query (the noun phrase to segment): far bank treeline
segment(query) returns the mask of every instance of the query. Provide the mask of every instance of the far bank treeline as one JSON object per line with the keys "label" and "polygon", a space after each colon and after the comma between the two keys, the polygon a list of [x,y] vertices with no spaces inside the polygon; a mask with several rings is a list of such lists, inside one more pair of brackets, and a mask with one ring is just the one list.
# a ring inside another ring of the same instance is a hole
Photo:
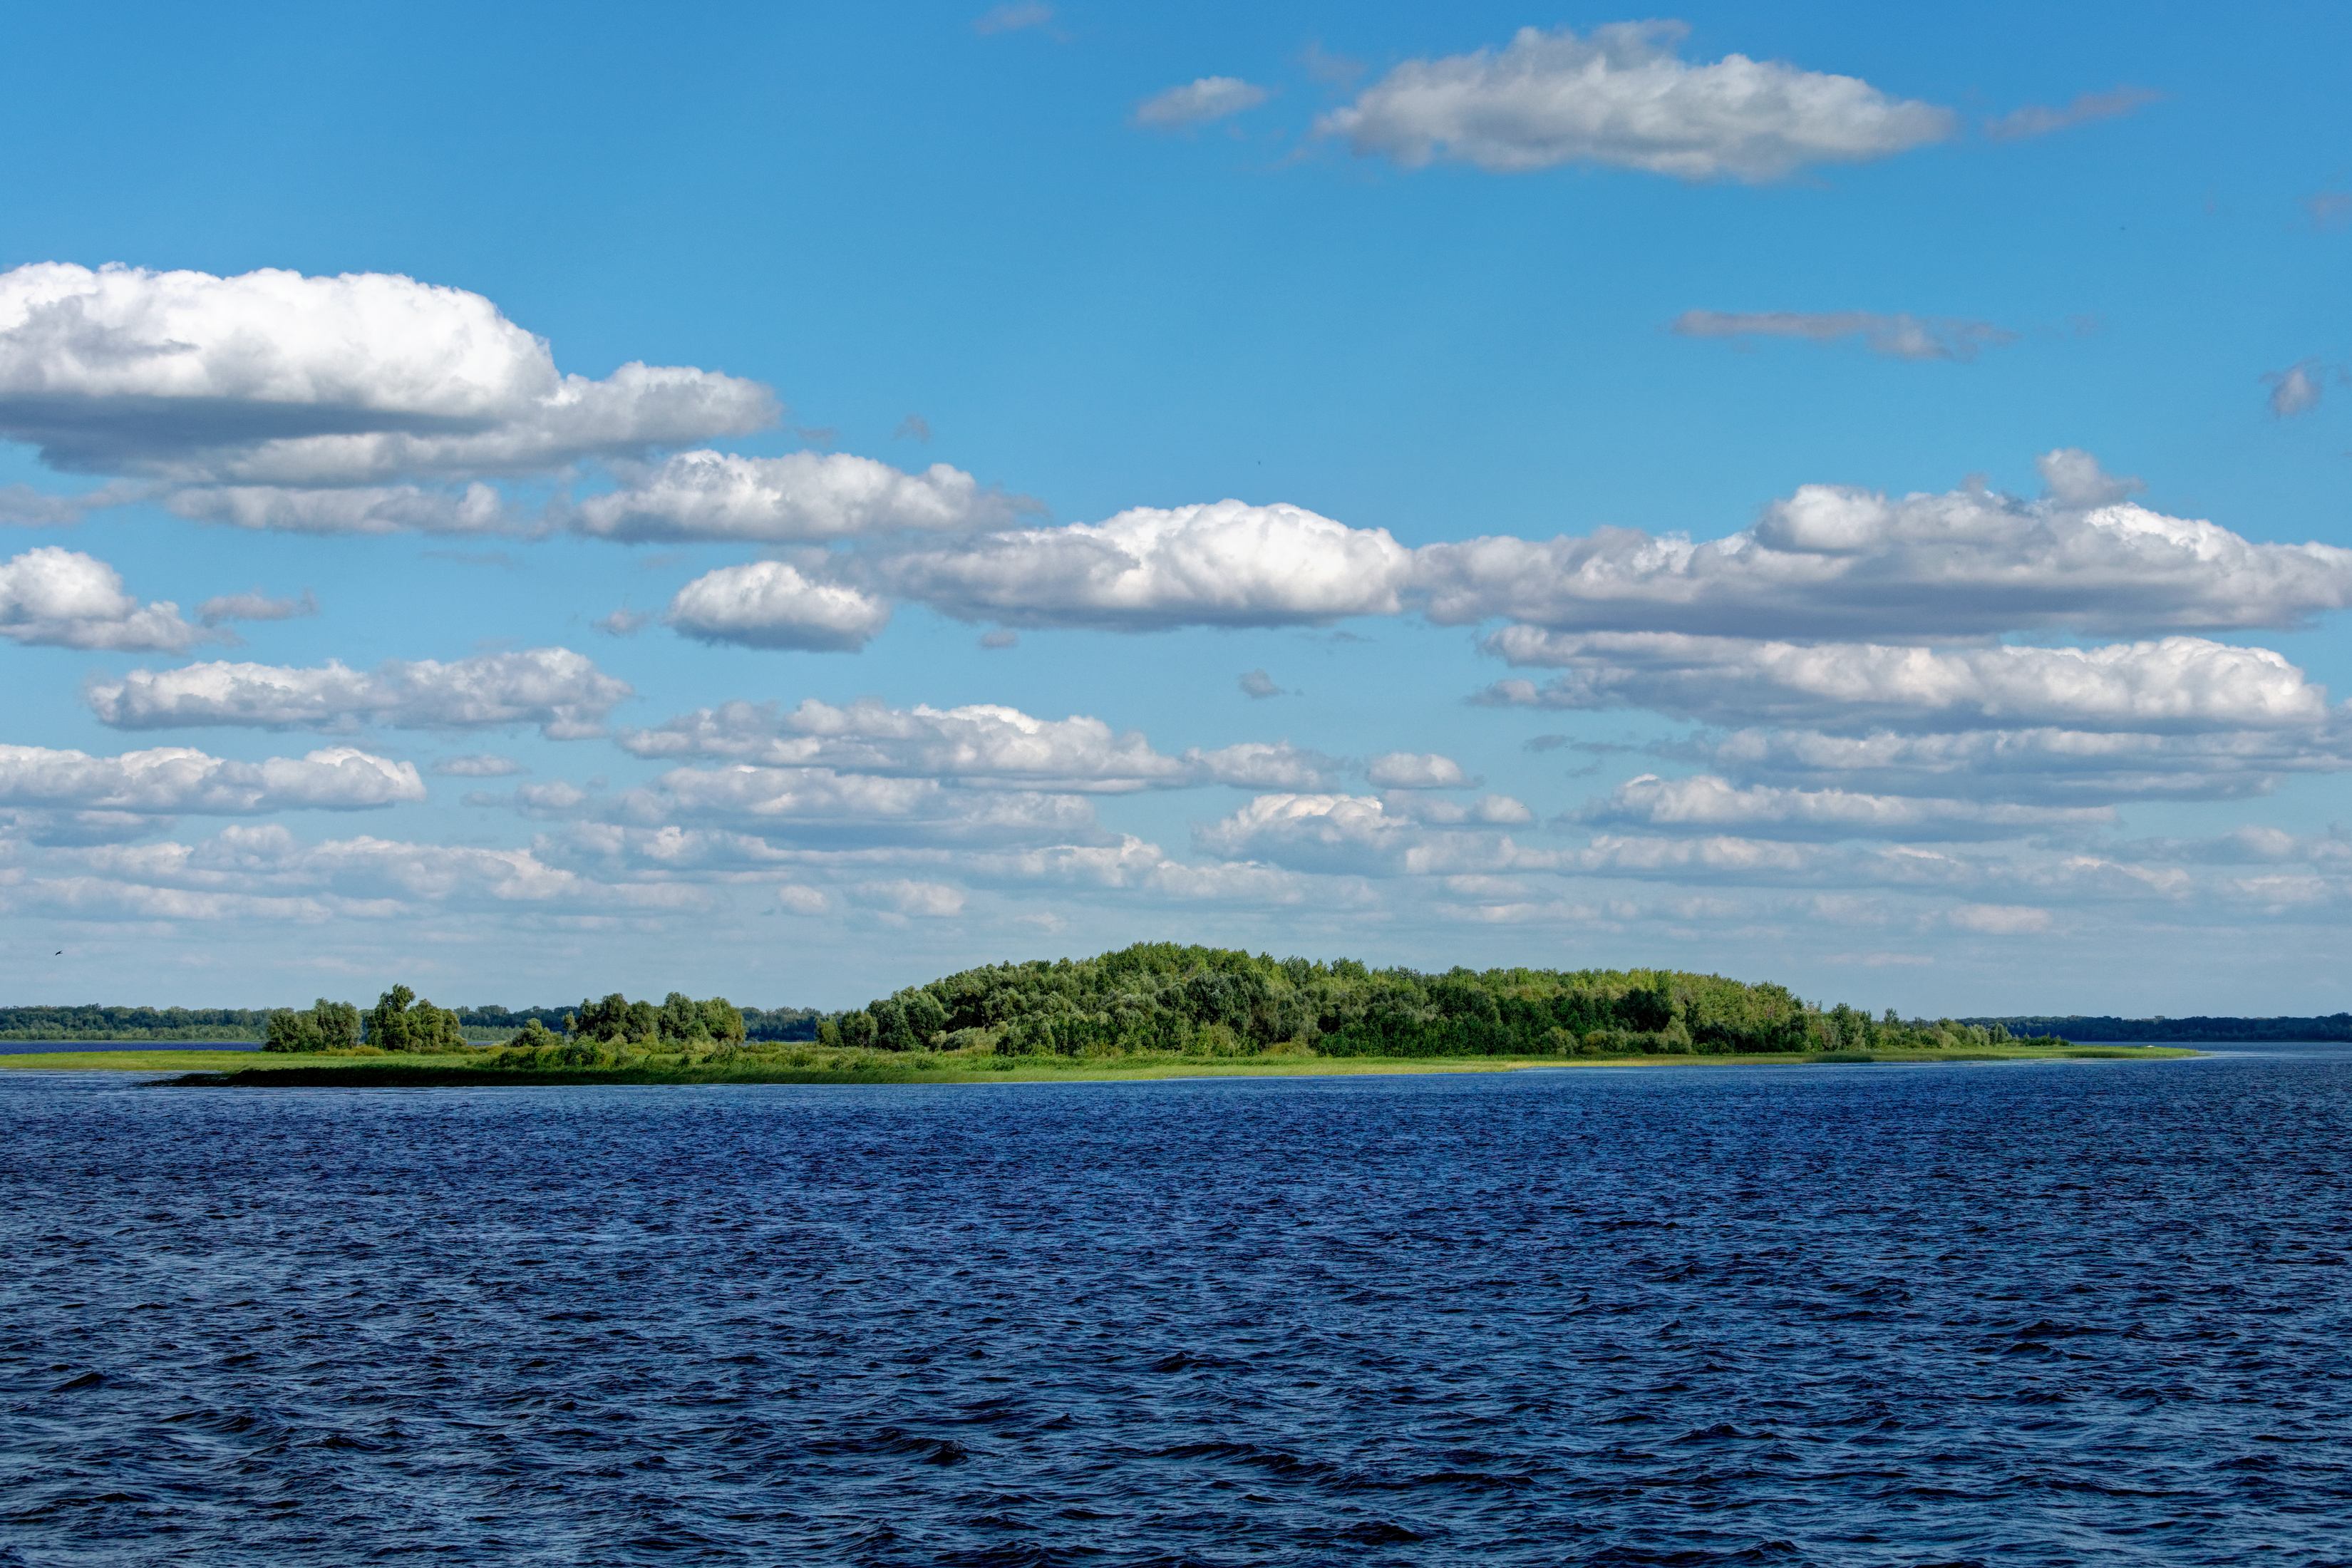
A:
{"label": "far bank treeline", "polygon": [[[1986,1047],[2013,1038],[2002,1026],[1874,1017],[1843,1003],[1824,1009],[1778,985],[1668,970],[1454,969],[1439,973],[1163,943],[1138,945],[1094,958],[1007,963],[968,970],[814,1021],[813,1045],[852,1051],[970,1053],[995,1056],[1235,1056],[1272,1051],[1386,1058],[1771,1054]],[[674,992],[660,1005],[613,994],[564,1014],[556,1030],[532,1016],[498,1056],[499,1066],[604,1067],[645,1055],[758,1054],[781,1047],[749,1038],[743,1014],[722,999],[698,1001]],[[467,1049],[457,1016],[395,986],[368,1013],[324,1001],[307,1012],[271,1015],[268,1049],[455,1051]]]}

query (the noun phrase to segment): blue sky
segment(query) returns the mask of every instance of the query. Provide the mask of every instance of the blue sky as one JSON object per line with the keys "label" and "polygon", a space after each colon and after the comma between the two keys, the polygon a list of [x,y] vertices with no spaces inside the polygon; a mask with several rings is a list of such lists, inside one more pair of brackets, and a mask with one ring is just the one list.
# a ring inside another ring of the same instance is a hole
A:
{"label": "blue sky", "polygon": [[447,1004],[683,989],[762,1005],[847,1005],[950,967],[1167,937],[1414,964],[1669,964],[1789,981],[1806,995],[1914,1012],[2335,1012],[2352,858],[2340,781],[2351,759],[2344,293],[2352,218],[2343,18],[2322,8],[1694,7],[1643,31],[1625,13],[1286,5],[1101,9],[1079,4],[895,8],[395,8],[52,11],[24,23],[0,113],[18,152],[0,216],[0,661],[15,668],[0,763],[0,902],[12,998],[265,1004],[413,984]]}

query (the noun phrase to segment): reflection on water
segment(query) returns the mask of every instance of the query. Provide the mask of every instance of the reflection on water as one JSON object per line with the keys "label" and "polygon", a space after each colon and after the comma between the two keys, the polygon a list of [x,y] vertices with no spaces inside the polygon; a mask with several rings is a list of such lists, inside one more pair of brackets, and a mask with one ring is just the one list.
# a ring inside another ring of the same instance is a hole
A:
{"label": "reflection on water", "polygon": [[2339,1047],[2232,1050],[2189,1062],[1664,1068],[1512,1075],[1055,1086],[220,1091],[145,1089],[113,1075],[0,1074],[6,1202],[0,1205],[0,1563],[341,1563],[415,1552],[455,1563],[2322,1563],[2352,1555],[2346,1218],[2352,1130],[2352,1055]]}

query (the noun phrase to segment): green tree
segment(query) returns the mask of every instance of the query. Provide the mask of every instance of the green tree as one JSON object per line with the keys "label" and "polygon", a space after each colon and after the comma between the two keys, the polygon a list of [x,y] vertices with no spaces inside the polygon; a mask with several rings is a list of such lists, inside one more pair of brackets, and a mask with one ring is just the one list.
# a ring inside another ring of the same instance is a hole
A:
{"label": "green tree", "polygon": [[355,1004],[331,1002],[322,997],[316,1000],[311,1013],[321,1049],[349,1048],[358,1046],[361,1037],[361,1022],[360,1010]]}
{"label": "green tree", "polygon": [[271,1052],[311,1052],[322,1048],[315,1015],[289,1009],[278,1009],[268,1013],[262,1049]]}

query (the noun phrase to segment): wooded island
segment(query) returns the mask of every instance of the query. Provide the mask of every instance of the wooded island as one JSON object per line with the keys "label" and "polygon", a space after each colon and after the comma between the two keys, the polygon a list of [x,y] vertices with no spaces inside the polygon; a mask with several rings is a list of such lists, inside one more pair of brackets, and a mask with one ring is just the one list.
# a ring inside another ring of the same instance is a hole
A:
{"label": "wooded island", "polygon": [[742,1013],[721,997],[698,1001],[674,991],[660,1005],[613,994],[565,1014],[559,1032],[533,1017],[502,1047],[467,1047],[454,1015],[396,985],[368,1012],[322,1000],[310,1010],[270,1015],[267,1050],[306,1053],[475,1055],[484,1068],[534,1069],[776,1063],[805,1067],[843,1057],[1040,1058],[1235,1058],[1276,1054],[1393,1058],[1551,1058],[1963,1051],[2008,1045],[2061,1047],[2058,1038],[2013,1039],[2007,1030],[1808,1004],[1783,986],[1670,970],[1453,969],[1441,973],[1168,943],[1145,943],[1087,959],[1007,963],[963,971],[818,1020],[810,1043],[750,1041]]}

